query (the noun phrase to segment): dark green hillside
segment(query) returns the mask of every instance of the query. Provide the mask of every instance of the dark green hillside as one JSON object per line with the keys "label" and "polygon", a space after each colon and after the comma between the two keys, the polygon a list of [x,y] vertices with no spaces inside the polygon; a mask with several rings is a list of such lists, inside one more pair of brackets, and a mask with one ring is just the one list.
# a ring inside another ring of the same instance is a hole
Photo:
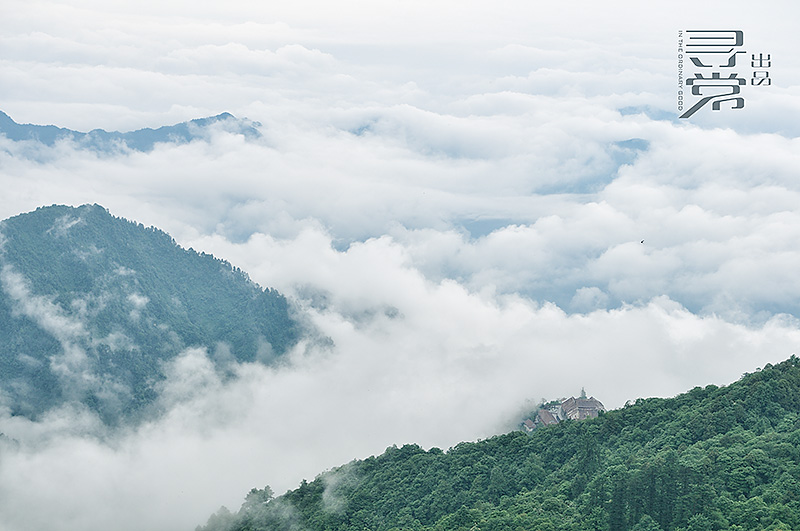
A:
{"label": "dark green hillside", "polygon": [[210,519],[203,531],[262,530],[434,530],[438,531],[597,530],[620,531],[783,530],[800,529],[800,360],[794,358],[745,376],[731,386],[698,388],[672,399],[646,399],[586,421],[568,421],[527,434],[519,431],[475,443],[462,443],[446,452],[436,449],[426,451],[414,445],[390,448],[380,456],[353,462],[324,474],[273,500],[269,489],[251,491],[243,507],[234,515],[223,509]]}
{"label": "dark green hillside", "polygon": [[0,222],[0,397],[15,413],[34,416],[66,400],[80,400],[104,414],[108,420],[137,411],[152,401],[158,381],[162,378],[163,363],[188,347],[207,347],[222,371],[232,362],[271,361],[298,340],[299,328],[290,316],[286,299],[276,291],[262,289],[229,263],[179,247],[167,233],[114,217],[102,207],[85,205],[81,207],[50,206]]}

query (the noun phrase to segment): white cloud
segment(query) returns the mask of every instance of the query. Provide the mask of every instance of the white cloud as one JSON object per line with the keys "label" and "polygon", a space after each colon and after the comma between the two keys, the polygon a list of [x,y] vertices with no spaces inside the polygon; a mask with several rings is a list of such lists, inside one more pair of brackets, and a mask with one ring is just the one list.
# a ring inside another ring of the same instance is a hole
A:
{"label": "white cloud", "polygon": [[[102,158],[64,142],[48,148],[0,139],[0,219],[52,203],[100,203],[114,214],[168,230],[179,242],[230,260],[259,282],[292,295],[336,346],[329,349],[303,344],[284,367],[244,366],[231,382],[215,374],[207,352],[189,350],[171,364],[161,394],[164,417],[132,430],[108,434],[87,411],[63,409],[36,423],[4,416],[0,430],[21,442],[4,448],[0,468],[0,529],[185,529],[201,523],[223,502],[234,510],[249,488],[270,483],[279,493],[329,467],[406,442],[445,446],[501,431],[525,401],[577,393],[581,386],[613,408],[639,396],[669,396],[697,385],[728,383],[755,367],[787,358],[797,349],[800,284],[797,277],[799,226],[797,108],[800,69],[794,56],[796,8],[769,1],[754,12],[746,2],[733,2],[725,13],[690,1],[654,6],[631,1],[579,2],[567,14],[561,3],[483,2],[299,2],[282,4],[255,2],[11,2],[0,22],[2,109],[19,122],[122,131],[164,125],[226,111],[264,123],[260,141],[214,130],[206,141]],[[649,107],[650,116],[673,111],[673,34],[694,24],[738,25],[746,11],[748,42],[776,55],[775,87],[751,97],[742,113],[707,114],[688,124],[618,112],[623,107]],[[27,292],[14,270],[3,270],[4,289],[66,345],[83,333],[79,322]],[[148,303],[141,293],[130,294],[132,311]],[[225,345],[209,356],[226,357]]]}
{"label": "white cloud", "polygon": [[[69,417],[57,414],[33,427],[3,423],[3,431],[13,437],[27,436],[19,448],[6,446],[0,471],[4,524],[11,529],[90,529],[185,528],[202,523],[221,503],[235,509],[250,488],[268,483],[279,493],[327,468],[382,451],[386,446],[410,442],[444,447],[486,436],[509,426],[525,401],[574,394],[582,387],[612,408],[640,395],[670,395],[696,384],[727,383],[746,370],[788,357],[800,337],[796,324],[776,319],[757,329],[731,324],[715,317],[697,317],[668,299],[657,299],[645,306],[571,316],[550,305],[538,306],[519,298],[470,293],[454,282],[431,283],[412,273],[395,271],[395,283],[370,294],[335,293],[333,299],[349,297],[353,300],[315,312],[315,323],[336,342],[333,349],[297,350],[290,365],[274,368],[242,366],[237,379],[222,384],[203,351],[189,351],[174,362],[162,397],[171,406],[162,418],[134,430],[103,437],[63,431]],[[338,309],[371,308],[377,300],[394,301],[397,313],[375,312],[355,320]],[[360,254],[349,259],[360,261],[374,259]]]}
{"label": "white cloud", "polygon": [[61,380],[64,393],[66,397],[79,397],[89,388],[97,385],[96,378],[89,369],[89,361],[82,345],[83,341],[88,335],[83,323],[66,312],[48,298],[31,293],[27,280],[9,264],[4,264],[0,270],[0,286],[11,302],[13,311],[32,320],[44,331],[52,336],[61,344],[62,350],[60,354],[49,359],[49,365],[54,374]]}

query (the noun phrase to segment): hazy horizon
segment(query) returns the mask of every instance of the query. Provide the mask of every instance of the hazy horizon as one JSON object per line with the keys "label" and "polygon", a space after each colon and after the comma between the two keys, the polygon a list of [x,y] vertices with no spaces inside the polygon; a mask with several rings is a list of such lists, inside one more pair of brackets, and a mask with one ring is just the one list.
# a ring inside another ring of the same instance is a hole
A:
{"label": "hazy horizon", "polygon": [[[10,2],[0,23],[0,109],[18,123],[125,132],[168,125],[227,112],[259,123],[260,139],[213,128],[201,141],[158,145],[150,152],[96,153],[66,141],[50,146],[0,137],[0,220],[52,204],[101,204],[113,214],[167,231],[183,246],[213,254],[244,270],[259,284],[282,291],[334,343],[331,348],[302,343],[282,367],[241,366],[235,381],[221,381],[201,349],[189,349],[175,362],[163,391],[169,412],[144,426],[109,432],[85,412],[66,407],[35,423],[0,412],[0,431],[22,442],[0,453],[0,530],[194,529],[223,503],[234,511],[250,488],[269,484],[279,494],[329,468],[406,443],[444,447],[501,433],[528,404],[587,391],[613,409],[639,397],[672,396],[698,385],[723,384],[796,353],[800,339],[800,180],[800,63],[794,4],[732,2],[722,13],[710,4],[682,2],[656,6],[630,1],[555,3],[531,2],[298,2],[281,6],[257,2]],[[744,109],[703,110],[687,121],[676,118],[676,35],[679,28],[743,29],[748,52],[773,54],[771,87],[747,87]]]}

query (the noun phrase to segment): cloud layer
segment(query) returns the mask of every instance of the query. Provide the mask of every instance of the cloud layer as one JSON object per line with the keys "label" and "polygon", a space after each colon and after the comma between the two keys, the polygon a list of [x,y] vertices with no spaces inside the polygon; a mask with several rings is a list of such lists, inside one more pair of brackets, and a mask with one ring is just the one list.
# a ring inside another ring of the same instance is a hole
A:
{"label": "cloud layer", "polygon": [[[287,293],[333,344],[304,344],[279,368],[242,365],[231,382],[219,377],[203,350],[190,349],[174,362],[160,395],[166,414],[144,426],[110,432],[87,412],[67,406],[36,423],[2,415],[0,428],[0,530],[191,529],[224,503],[234,510],[250,488],[269,484],[280,493],[323,470],[407,442],[444,447],[507,430],[529,404],[586,390],[612,408],[642,396],[670,396],[697,385],[724,384],[757,367],[788,358],[798,348],[800,207],[798,117],[800,93],[794,8],[774,1],[755,12],[746,2],[734,2],[729,11],[747,13],[747,42],[776,57],[775,84],[768,92],[751,91],[743,111],[701,115],[689,122],[674,120],[674,35],[679,27],[741,24],[695,2],[646,7],[635,1],[581,2],[568,15],[557,3],[481,2],[471,4],[404,2],[302,2],[294,4],[143,2],[128,6],[103,2],[12,2],[0,23],[2,109],[18,122],[125,131],[168,124],[227,111],[262,123],[260,140],[224,131],[185,145],[159,145],[151,152],[101,156],[64,141],[51,147],[0,138],[0,219],[52,203],[100,203],[114,214],[168,230],[181,244],[210,252],[247,271],[257,281]],[[80,323],[59,322],[58,309],[30,296],[12,271],[5,271],[4,284],[17,286],[18,305],[80,333]]]}
{"label": "cloud layer", "polygon": [[700,318],[665,298],[642,307],[570,316],[551,305],[539,307],[516,297],[498,299],[469,293],[452,281],[434,285],[411,273],[395,277],[403,292],[398,308],[356,317],[320,310],[314,320],[337,345],[331,349],[298,351],[290,366],[272,369],[243,365],[236,380],[223,384],[204,351],[189,350],[174,362],[161,396],[168,413],[156,421],[131,431],[108,434],[84,411],[61,410],[35,425],[17,418],[2,420],[5,434],[19,442],[3,444],[3,464],[0,473],[3,525],[10,529],[83,529],[192,528],[223,503],[235,509],[251,486],[270,484],[279,493],[327,468],[382,451],[387,446],[409,442],[442,448],[509,429],[525,406],[544,398],[577,393],[581,385],[612,408],[637,395],[672,395],[691,384],[724,383],[739,377],[738,367],[777,361],[798,344],[800,333],[795,325],[777,319],[756,330],[711,317]]}

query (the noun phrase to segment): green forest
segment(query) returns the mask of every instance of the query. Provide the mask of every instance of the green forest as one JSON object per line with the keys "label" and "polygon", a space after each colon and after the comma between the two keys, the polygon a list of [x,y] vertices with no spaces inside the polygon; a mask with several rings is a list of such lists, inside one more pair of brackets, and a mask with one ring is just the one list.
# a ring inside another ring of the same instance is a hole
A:
{"label": "green forest", "polygon": [[[13,414],[34,418],[69,399],[85,403],[110,423],[142,415],[155,399],[165,363],[187,348],[206,348],[221,372],[238,362],[272,363],[298,341],[303,333],[286,298],[273,289],[263,289],[238,268],[211,255],[180,247],[171,236],[160,230],[114,216],[100,205],[50,206],[0,222],[0,384]],[[80,376],[72,378],[59,366],[67,353],[80,361]]]}
{"label": "green forest", "polygon": [[198,531],[311,530],[550,531],[606,530],[621,531],[800,530],[800,360],[794,356],[786,361],[748,374],[729,386],[697,388],[676,397],[641,399],[593,419],[564,422],[527,433],[518,431],[475,442],[464,442],[446,451],[435,448],[426,451],[415,444],[389,448],[381,455],[358,460],[324,473],[277,498],[269,487],[252,489],[237,513],[221,507]]}

